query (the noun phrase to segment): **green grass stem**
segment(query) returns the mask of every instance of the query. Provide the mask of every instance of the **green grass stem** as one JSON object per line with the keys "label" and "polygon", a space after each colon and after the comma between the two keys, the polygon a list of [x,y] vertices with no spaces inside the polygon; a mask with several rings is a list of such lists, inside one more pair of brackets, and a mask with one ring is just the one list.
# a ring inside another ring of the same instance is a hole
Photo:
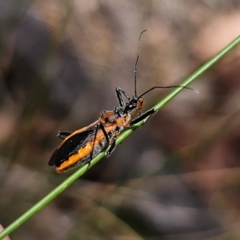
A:
{"label": "green grass stem", "polygon": [[[40,210],[67,188],[88,170],[92,167],[101,159],[106,155],[103,151],[96,157],[91,161],[91,166],[86,165],[82,167],[75,172],[64,181],[47,195],[16,220],[7,227],[0,234],[0,239],[2,239],[11,233],[20,226],[26,221]],[[187,86],[211,67],[215,64],[228,53],[236,47],[240,42],[240,36],[239,36],[234,40],[222,50],[209,60],[205,63],[197,70],[194,72],[181,83],[181,86]],[[153,108],[158,111],[160,109],[167,103],[183,90],[183,88],[176,88],[154,106]],[[117,145],[123,141],[136,129],[145,123],[145,119],[137,124],[131,129],[127,130],[121,134],[117,140]]]}

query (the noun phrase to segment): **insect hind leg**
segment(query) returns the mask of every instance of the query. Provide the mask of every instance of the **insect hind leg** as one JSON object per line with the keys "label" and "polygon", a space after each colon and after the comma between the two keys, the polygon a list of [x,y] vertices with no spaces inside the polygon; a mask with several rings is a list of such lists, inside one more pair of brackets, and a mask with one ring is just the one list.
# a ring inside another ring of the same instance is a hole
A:
{"label": "insect hind leg", "polygon": [[94,136],[92,149],[90,157],[87,163],[88,163],[88,166],[90,166],[91,162],[92,161],[95,147],[96,137],[97,139],[97,134],[99,130],[99,128],[101,129],[104,135],[108,146],[110,145],[110,139],[104,127],[101,123],[98,123],[96,126],[96,128]]}
{"label": "insect hind leg", "polygon": [[96,138],[100,123],[99,122],[96,126],[96,127],[93,140],[93,144],[92,149],[89,160],[87,161],[88,167],[90,167],[92,159],[93,159],[93,156],[95,144]]}

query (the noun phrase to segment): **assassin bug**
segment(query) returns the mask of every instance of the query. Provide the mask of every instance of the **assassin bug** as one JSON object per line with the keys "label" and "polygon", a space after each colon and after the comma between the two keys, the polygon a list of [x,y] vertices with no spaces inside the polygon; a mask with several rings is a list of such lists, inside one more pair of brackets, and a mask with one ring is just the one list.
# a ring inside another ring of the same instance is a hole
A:
{"label": "assassin bug", "polygon": [[[109,111],[105,110],[101,113],[99,119],[93,123],[85,127],[73,132],[67,132],[59,131],[57,136],[64,140],[53,153],[48,163],[51,166],[56,165],[56,171],[60,173],[76,166],[81,166],[85,164],[90,164],[92,159],[105,149],[107,149],[106,156],[109,157],[115,149],[116,145],[116,139],[122,131],[143,120],[150,118],[156,111],[155,109],[151,109],[142,114],[140,112],[143,106],[144,101],[143,96],[155,89],[160,88],[185,88],[190,90],[194,90],[184,86],[155,86],[146,91],[139,96],[137,94],[137,68],[140,52],[140,41],[142,34],[147,30],[145,30],[140,33],[138,44],[138,53],[134,70],[134,96],[130,97],[124,90],[119,87],[116,88],[116,93],[119,104],[120,105]],[[127,99],[127,102],[124,101],[123,96]]]}

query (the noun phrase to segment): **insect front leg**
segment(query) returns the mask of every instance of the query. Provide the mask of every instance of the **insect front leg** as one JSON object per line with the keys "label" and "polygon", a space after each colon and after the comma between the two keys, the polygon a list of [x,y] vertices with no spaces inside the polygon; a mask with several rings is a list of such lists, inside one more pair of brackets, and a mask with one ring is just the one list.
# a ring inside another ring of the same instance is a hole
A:
{"label": "insect front leg", "polygon": [[65,138],[71,134],[73,133],[69,131],[58,131],[57,135],[56,136],[64,140]]}
{"label": "insect front leg", "polygon": [[132,121],[131,120],[130,126],[132,126],[137,123],[145,119],[146,119],[146,121],[153,115],[157,112],[156,111],[155,109],[151,109],[147,111],[140,116],[138,117]]}
{"label": "insect front leg", "polygon": [[124,108],[126,105],[125,101],[123,100],[122,93],[128,100],[129,102],[131,99],[124,90],[119,87],[117,87],[116,90],[117,97],[119,102],[119,105]]}

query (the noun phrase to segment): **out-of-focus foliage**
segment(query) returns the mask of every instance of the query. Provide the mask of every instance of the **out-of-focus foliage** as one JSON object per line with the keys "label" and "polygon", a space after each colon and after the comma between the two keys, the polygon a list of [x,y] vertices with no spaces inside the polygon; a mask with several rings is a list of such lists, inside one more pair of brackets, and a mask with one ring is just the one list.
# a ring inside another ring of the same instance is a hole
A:
{"label": "out-of-focus foliage", "polygon": [[[0,5],[0,181],[1,186],[0,201],[0,224],[7,226],[63,180],[68,174],[57,175],[47,164],[50,155],[60,142],[55,136],[58,130],[74,130],[89,124],[98,118],[100,111],[113,108],[117,103],[114,90],[118,85],[133,95],[134,65],[137,53],[138,36],[142,30],[148,29],[141,42],[141,53],[138,69],[138,93],[142,92],[154,85],[169,85],[176,84],[210,57],[216,53],[240,33],[240,2],[235,0],[201,1],[126,1],[62,1],[53,0],[47,1],[1,0]],[[239,227],[240,147],[240,54],[239,47],[191,87],[201,92],[198,96],[189,91],[184,91],[144,126],[117,148],[110,158],[102,161],[71,187],[12,234],[12,239],[172,239],[240,239]],[[146,96],[145,111],[165,94],[165,90],[157,90]]]}

